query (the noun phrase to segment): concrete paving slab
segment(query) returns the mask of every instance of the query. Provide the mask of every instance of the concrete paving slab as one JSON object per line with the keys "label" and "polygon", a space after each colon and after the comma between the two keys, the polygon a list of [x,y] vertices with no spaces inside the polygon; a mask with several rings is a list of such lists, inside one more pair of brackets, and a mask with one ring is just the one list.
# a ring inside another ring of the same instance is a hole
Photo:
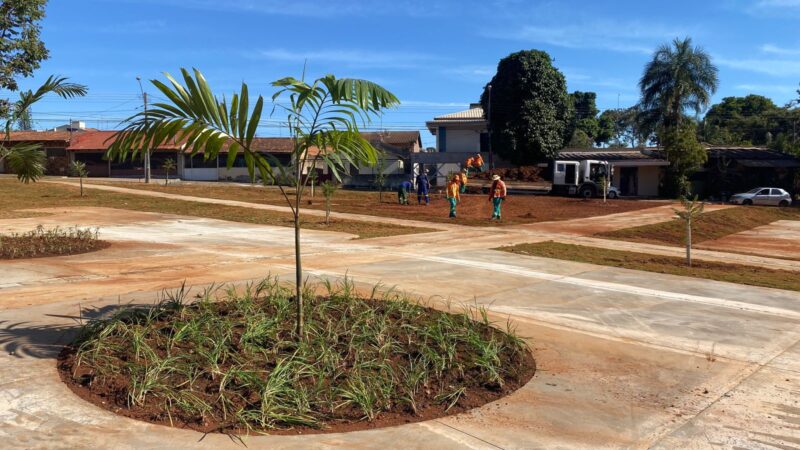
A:
{"label": "concrete paving slab", "polygon": [[[387,429],[329,435],[245,437],[247,448],[619,448],[735,446],[792,448],[800,357],[797,293],[521,256],[487,250],[517,239],[547,238],[547,233],[460,229],[426,235],[354,241],[344,234],[305,232],[304,247],[306,274],[340,278],[346,274],[363,283],[383,282],[425,297],[486,304],[492,319],[503,325],[507,320],[532,345],[539,367],[536,377],[515,394],[463,415]],[[13,448],[241,448],[241,444],[223,435],[203,435],[121,418],[78,399],[58,381],[53,357],[76,326],[76,314],[103,314],[122,301],[152,302],[162,288],[175,288],[184,280],[191,284],[258,279],[267,274],[292,274],[292,245],[285,228],[211,222],[164,215],[131,216],[108,209],[97,222],[113,236],[113,246],[97,253],[0,264],[0,442]],[[78,215],[61,215],[62,226],[74,222]],[[88,226],[93,223],[89,212],[80,213]]]}

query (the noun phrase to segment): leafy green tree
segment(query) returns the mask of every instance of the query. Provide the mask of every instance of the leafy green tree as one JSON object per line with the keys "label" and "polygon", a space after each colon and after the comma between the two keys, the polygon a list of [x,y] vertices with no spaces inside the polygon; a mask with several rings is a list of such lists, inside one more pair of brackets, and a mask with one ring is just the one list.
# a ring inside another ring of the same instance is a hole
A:
{"label": "leafy green tree", "polygon": [[165,171],[166,177],[165,181],[165,185],[168,185],[170,173],[171,171],[176,170],[177,166],[175,162],[172,158],[168,158],[163,162],[162,167]]}
{"label": "leafy green tree", "polygon": [[707,161],[708,156],[704,146],[699,143],[697,139],[696,126],[692,122],[684,121],[680,126],[668,129],[662,133],[662,142],[666,158],[671,164],[667,169],[667,179],[662,194],[669,196],[685,196],[690,194],[690,187],[689,176]]}
{"label": "leafy green tree", "polygon": [[593,147],[594,142],[591,136],[587,135],[588,134],[581,129],[577,129],[573,131],[570,141],[566,145],[566,147],[571,148],[576,148],[580,149],[591,148]]}
{"label": "leafy green tree", "polygon": [[651,133],[640,126],[639,119],[639,109],[637,105],[629,108],[611,109],[603,111],[598,118],[599,128],[599,133],[595,140],[597,145],[607,144],[613,147],[635,147],[647,145],[652,137]]}
{"label": "leafy green tree", "polygon": [[50,76],[35,92],[31,90],[20,92],[17,102],[10,103],[4,118],[4,138],[0,146],[0,163],[5,162],[21,181],[26,183],[37,180],[44,175],[46,158],[40,144],[25,143],[21,144],[12,144],[10,140],[12,127],[30,107],[47,95],[52,93],[63,98],[71,98],[85,95],[88,90],[85,86],[69,82],[66,78]]}
{"label": "leafy green tree", "polygon": [[778,119],[783,111],[771,99],[758,95],[751,94],[745,97],[725,97],[720,103],[713,105],[703,119],[701,134],[704,141],[716,145],[767,145],[770,136],[784,130],[777,129],[779,123]]}
{"label": "leafy green tree", "polygon": [[81,161],[72,161],[70,165],[69,169],[71,176],[78,177],[80,184],[80,196],[83,197],[84,195],[83,183],[83,179],[88,176],[88,171],[85,163]]}
{"label": "leafy green tree", "polygon": [[127,119],[125,128],[116,134],[116,139],[109,149],[109,155],[121,159],[132,157],[167,142],[184,142],[194,155],[202,151],[206,159],[216,159],[224,145],[228,144],[227,167],[233,167],[237,154],[242,153],[251,179],[258,173],[263,183],[269,185],[281,179],[289,180],[292,191],[279,184],[279,188],[293,214],[296,276],[296,331],[298,339],[304,339],[304,325],[303,278],[300,236],[302,195],[309,179],[301,174],[310,159],[313,168],[317,162],[324,163],[336,179],[352,165],[374,166],[377,162],[377,151],[359,132],[359,123],[366,123],[386,108],[399,104],[399,99],[382,87],[366,80],[339,79],[329,74],[310,83],[290,77],[277,80],[271,84],[279,90],[272,96],[273,101],[285,96],[288,103],[275,103],[289,129],[293,144],[290,163],[282,164],[274,158],[256,151],[252,146],[262,115],[264,100],[260,95],[252,108],[248,86],[243,82],[240,92],[232,94],[230,101],[216,97],[203,75],[196,69],[193,74],[182,68],[183,84],[166,73],[169,85],[153,79],[152,84],[168,99],[170,103],[155,103],[146,115],[143,111]]}
{"label": "leafy green tree", "polygon": [[644,73],[640,80],[642,116],[644,125],[654,129],[668,130],[680,126],[687,110],[699,114],[707,107],[718,86],[717,68],[712,64],[710,55],[699,47],[693,47],[690,37],[683,39],[675,39],[671,44],[665,44],[659,47],[645,67]]}
{"label": "leafy green tree", "polygon": [[0,5],[0,88],[10,91],[18,91],[18,77],[30,77],[40,66],[40,62],[48,58],[48,52],[40,37],[41,26],[40,22],[44,17],[47,0],[4,0]]}
{"label": "leafy green tree", "polygon": [[[569,95],[571,105],[572,117],[567,128],[566,139],[567,146],[579,148],[591,147],[600,134],[600,122],[598,117],[599,111],[596,105],[596,93],[592,92],[587,92],[575,91]],[[588,145],[584,144],[588,141]]]}
{"label": "leafy green tree", "polygon": [[[40,66],[41,61],[48,57],[48,52],[40,38],[40,22],[44,16],[47,0],[4,0],[0,5],[0,89],[12,92],[19,91],[18,78],[31,76]],[[85,95],[88,89],[84,86],[68,82],[66,78],[50,76],[36,91],[29,90],[20,93],[18,100],[13,102],[7,98],[0,99],[0,121],[4,121],[4,137],[0,145],[0,163],[6,164],[10,169],[23,182],[35,181],[44,174],[46,158],[39,144],[10,144],[10,133],[13,126],[22,124],[24,129],[30,127],[30,107],[51,92],[63,98],[68,98]]]}
{"label": "leafy green tree", "polygon": [[486,89],[481,97],[481,103],[485,112],[491,111],[489,122],[492,138],[492,147],[499,156],[515,164],[522,165],[530,164],[555,157],[558,151],[564,146],[567,128],[571,117],[570,108],[570,99],[567,93],[565,79],[562,73],[552,65],[552,60],[548,54],[542,51],[532,50],[514,53],[504,58],[499,62],[496,75],[491,79],[491,97]]}

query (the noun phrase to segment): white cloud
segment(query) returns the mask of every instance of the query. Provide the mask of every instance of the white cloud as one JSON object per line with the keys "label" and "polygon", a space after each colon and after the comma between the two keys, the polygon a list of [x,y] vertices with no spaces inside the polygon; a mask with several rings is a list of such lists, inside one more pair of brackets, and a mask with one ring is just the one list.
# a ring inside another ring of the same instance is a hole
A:
{"label": "white cloud", "polygon": [[569,25],[525,25],[517,28],[513,31],[485,32],[486,37],[500,38],[541,43],[567,48],[580,49],[596,49],[647,54],[652,53],[656,46],[668,40],[687,35],[683,30],[668,28],[653,23],[633,22],[620,22],[605,20],[594,17]]}
{"label": "white cloud", "polygon": [[789,48],[781,47],[771,44],[766,44],[761,47],[762,52],[772,54],[787,56],[791,56],[800,55],[800,48]]}
{"label": "white cloud", "polygon": [[780,77],[785,77],[800,76],[800,60],[780,59],[738,59],[714,58],[713,62],[719,65],[735,69],[770,75]]}
{"label": "white cloud", "polygon": [[245,56],[254,59],[259,59],[282,62],[302,63],[307,60],[311,64],[318,62],[338,63],[348,67],[363,68],[406,69],[416,68],[434,59],[432,55],[412,52],[380,51],[349,49],[332,49],[312,51],[289,50],[282,48],[275,48],[246,53]]}
{"label": "white cloud", "polygon": [[476,81],[488,83],[496,73],[496,66],[488,65],[461,65],[463,66],[458,66],[447,68],[442,71],[444,74],[454,78],[462,79],[468,81]]}

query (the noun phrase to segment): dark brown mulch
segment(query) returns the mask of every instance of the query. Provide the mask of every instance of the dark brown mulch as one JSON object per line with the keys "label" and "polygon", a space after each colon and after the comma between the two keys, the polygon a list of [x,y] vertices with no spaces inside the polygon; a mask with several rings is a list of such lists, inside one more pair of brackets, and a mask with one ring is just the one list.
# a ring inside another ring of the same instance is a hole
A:
{"label": "dark brown mulch", "polygon": [[[467,393],[455,405],[449,408],[436,397],[438,391],[432,386],[421,391],[417,399],[417,409],[416,414],[407,406],[396,403],[389,409],[384,410],[372,421],[363,420],[362,412],[353,406],[337,409],[336,417],[326,420],[323,428],[304,426],[259,430],[271,434],[299,434],[332,433],[381,428],[428,420],[464,412],[497,400],[515,391],[526,384],[534,375],[536,366],[530,350],[526,349],[522,353],[501,355],[502,367],[513,367],[514,376],[509,375],[504,378],[502,385],[487,384],[476,371],[470,370],[460,373],[447,373],[435,382],[435,387],[453,385],[466,387]],[[103,383],[92,383],[94,375],[91,367],[76,364],[76,347],[67,345],[58,358],[58,367],[61,378],[78,396],[98,406],[124,416],[153,423],[205,432],[223,432],[233,434],[253,432],[225,421],[206,418],[202,420],[168,412],[163,401],[150,401],[141,406],[128,407],[127,394],[130,387],[130,379],[118,374],[112,375],[110,380]],[[219,395],[212,380],[200,377],[194,390],[202,395],[208,394],[209,398]],[[238,312],[227,306],[225,301],[215,305],[220,316],[228,318],[236,316]],[[439,314],[448,314],[432,309],[424,308],[429,312],[419,318],[419,327]],[[482,336],[496,336],[501,331],[476,322]],[[233,409],[251,406],[256,398],[243,398],[234,400]],[[165,333],[173,327],[167,316],[162,322],[156,322],[155,329]],[[387,363],[396,367],[409,356],[403,353],[393,355]],[[235,326],[233,341],[237,347],[244,327]],[[459,348],[457,359],[470,359],[469,348]],[[384,308],[380,301],[368,301],[379,312]],[[260,364],[265,368],[274,367],[274,361],[263,360]],[[222,373],[226,373],[230,366],[224,364],[219,368]],[[194,353],[193,349],[187,347],[179,350]],[[125,357],[132,361],[133,355]],[[399,326],[396,333],[401,336]],[[416,343],[409,343],[412,349]],[[334,322],[340,318],[333,317]]]}

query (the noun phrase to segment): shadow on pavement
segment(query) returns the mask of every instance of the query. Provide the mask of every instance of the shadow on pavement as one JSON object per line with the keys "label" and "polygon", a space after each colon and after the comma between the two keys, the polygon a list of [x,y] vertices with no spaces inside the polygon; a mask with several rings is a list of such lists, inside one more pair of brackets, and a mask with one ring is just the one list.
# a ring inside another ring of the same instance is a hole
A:
{"label": "shadow on pavement", "polygon": [[56,359],[63,347],[74,339],[81,328],[87,321],[100,318],[108,317],[116,311],[130,307],[151,306],[152,304],[140,303],[124,303],[97,307],[82,308],[78,315],[43,315],[47,318],[61,319],[61,322],[53,323],[23,321],[17,322],[5,320],[0,322],[0,346],[5,353],[11,356],[19,358],[25,358]]}

